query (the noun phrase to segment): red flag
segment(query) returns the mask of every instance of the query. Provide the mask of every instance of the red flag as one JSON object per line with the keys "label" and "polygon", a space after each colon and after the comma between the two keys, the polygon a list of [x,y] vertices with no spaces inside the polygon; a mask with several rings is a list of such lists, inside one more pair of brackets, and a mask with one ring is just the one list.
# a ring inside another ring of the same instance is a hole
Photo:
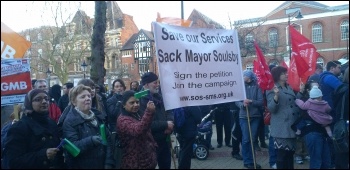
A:
{"label": "red flag", "polygon": [[254,67],[253,72],[255,73],[258,80],[259,87],[263,90],[271,90],[274,86],[274,84],[273,79],[271,73],[267,64],[264,56],[261,50],[258,46],[256,42],[254,40],[254,45],[256,50],[257,60],[258,61],[254,60]]}
{"label": "red flag", "polygon": [[288,69],[288,67],[286,63],[285,64],[284,60],[282,60],[281,65],[282,66]]}
{"label": "red flag", "polygon": [[310,42],[310,40],[305,37],[296,30],[293,26],[289,26],[290,36],[291,34],[291,39],[292,53],[291,60],[294,58],[295,63],[298,75],[300,76],[302,83],[306,83],[308,77],[313,74],[315,70],[317,57],[318,55],[316,51],[317,50],[314,45]]}
{"label": "red flag", "polygon": [[296,91],[300,91],[300,76],[298,74],[296,65],[295,61],[295,57],[292,57],[290,61],[289,67],[288,70],[288,83],[293,90]]}

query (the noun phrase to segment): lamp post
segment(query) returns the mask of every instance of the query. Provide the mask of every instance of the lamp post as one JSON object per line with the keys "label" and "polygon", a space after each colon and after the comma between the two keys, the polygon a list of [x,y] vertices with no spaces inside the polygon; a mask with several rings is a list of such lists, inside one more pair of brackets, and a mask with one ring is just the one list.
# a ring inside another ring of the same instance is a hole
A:
{"label": "lamp post", "polygon": [[46,72],[48,81],[48,86],[50,89],[50,77],[52,72],[50,71],[49,66]]}
{"label": "lamp post", "polygon": [[84,80],[86,76],[86,67],[88,66],[85,61],[85,59],[81,65],[83,72],[84,76]]}
{"label": "lamp post", "polygon": [[[289,39],[289,57],[291,61],[291,58],[292,50],[291,45],[291,35],[289,29],[290,31],[289,27],[291,26],[290,24],[290,20],[294,18],[299,19],[303,18],[302,14],[301,13],[299,9],[298,11],[296,11],[293,13],[289,13],[288,16],[288,29],[289,37],[288,35]],[[295,14],[299,14],[298,15],[294,17]]]}

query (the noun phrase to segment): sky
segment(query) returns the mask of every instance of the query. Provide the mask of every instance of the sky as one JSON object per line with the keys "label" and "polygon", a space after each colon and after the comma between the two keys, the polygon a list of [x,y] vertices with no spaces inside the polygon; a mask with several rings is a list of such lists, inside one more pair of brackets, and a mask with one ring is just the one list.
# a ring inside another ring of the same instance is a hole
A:
{"label": "sky", "polygon": [[[266,15],[286,1],[246,1],[242,2],[236,1],[184,1],[184,19],[188,18],[193,9],[197,10],[213,20],[229,29],[229,22],[231,19],[231,22],[244,19],[262,17]],[[52,15],[44,9],[48,7],[45,2],[29,1],[1,1],[1,21],[13,30],[17,32],[27,29],[37,27],[44,25],[54,25]],[[134,21],[139,29],[151,30],[151,22],[155,21],[158,11],[162,17],[174,17],[181,18],[181,1],[117,1],[118,4],[123,13],[133,16]],[[77,11],[79,4],[78,2],[67,1],[63,2],[66,16],[62,19],[67,19],[69,14],[73,14]],[[87,16],[94,17],[94,1],[83,1],[81,5],[80,9],[86,12]],[[330,6],[349,4],[349,1],[315,1]]]}

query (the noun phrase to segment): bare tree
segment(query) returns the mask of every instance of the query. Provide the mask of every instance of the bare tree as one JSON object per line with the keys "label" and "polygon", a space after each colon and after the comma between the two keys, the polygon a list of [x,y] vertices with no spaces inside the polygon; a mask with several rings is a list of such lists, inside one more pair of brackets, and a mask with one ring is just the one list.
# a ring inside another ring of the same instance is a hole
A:
{"label": "bare tree", "polygon": [[[32,34],[35,38],[32,39],[33,44],[31,50],[38,50],[31,52],[32,58],[31,66],[34,71],[46,71],[48,67],[52,72],[52,74],[57,76],[61,83],[67,82],[71,71],[75,72],[81,72],[80,65],[84,59],[90,54],[91,28],[90,18],[88,18],[84,12],[79,10],[79,4],[62,4],[70,2],[45,2],[44,11],[50,11],[42,14],[42,20],[44,24],[48,22],[52,23],[54,20],[54,26],[42,26],[38,29],[31,29]],[[74,8],[77,10],[70,10],[67,8]],[[69,11],[78,11],[74,12],[69,13]],[[35,3],[33,3],[34,7]]]}
{"label": "bare tree", "polygon": [[261,26],[266,20],[263,18],[257,18],[244,20],[236,21],[232,24],[230,18],[229,19],[230,25],[233,25],[234,29],[236,29],[238,33],[238,39],[241,53],[241,57],[244,57],[255,56],[256,54],[255,48],[253,44],[254,40],[256,41],[263,53],[265,53],[269,50],[268,43],[263,36],[267,35],[262,33],[263,31]]}

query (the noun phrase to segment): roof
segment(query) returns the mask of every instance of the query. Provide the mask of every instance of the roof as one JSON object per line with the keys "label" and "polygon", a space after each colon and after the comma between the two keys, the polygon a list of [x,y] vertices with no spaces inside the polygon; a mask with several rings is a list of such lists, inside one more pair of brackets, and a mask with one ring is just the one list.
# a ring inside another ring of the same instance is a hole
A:
{"label": "roof", "polygon": [[138,33],[136,33],[132,35],[123,46],[120,51],[131,50],[135,49],[134,48],[134,42],[138,35]]}
{"label": "roof", "polygon": [[134,45],[135,41],[137,38],[141,33],[145,34],[145,35],[150,41],[154,41],[154,37],[152,32],[151,31],[147,31],[147,30],[142,29],[137,33],[133,34],[124,45],[121,50],[121,51],[130,50],[134,49]]}
{"label": "roof", "polygon": [[140,32],[142,31],[147,37],[149,39],[153,41],[154,41],[154,37],[152,32],[150,31],[146,31],[148,30],[141,29]]}
{"label": "roof", "polygon": [[193,20],[191,21],[195,22],[193,18],[190,17],[196,14],[199,16],[200,16],[201,20],[202,18],[204,22],[208,25],[214,25],[216,29],[224,29],[224,27],[222,25],[211,19],[197,10],[195,9],[194,8],[188,19],[189,20]]}
{"label": "roof", "polygon": [[341,10],[349,9],[349,4],[344,4],[346,5],[341,5],[329,7],[327,9],[332,11],[336,11]]}

